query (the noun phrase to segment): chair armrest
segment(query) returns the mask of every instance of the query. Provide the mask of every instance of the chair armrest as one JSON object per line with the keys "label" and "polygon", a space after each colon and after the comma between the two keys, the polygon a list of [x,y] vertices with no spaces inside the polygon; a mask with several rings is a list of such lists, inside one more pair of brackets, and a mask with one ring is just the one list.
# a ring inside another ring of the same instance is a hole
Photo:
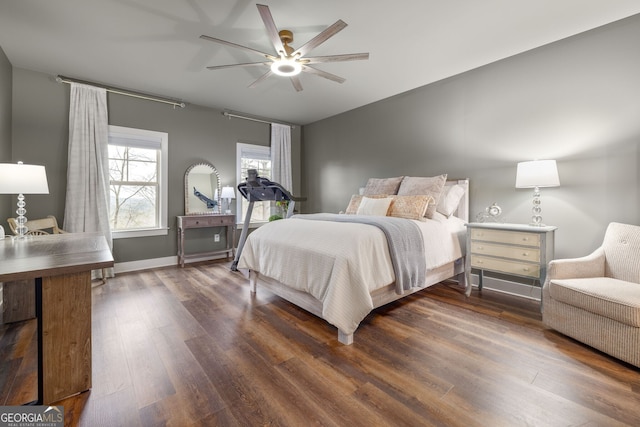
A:
{"label": "chair armrest", "polygon": [[584,257],[568,259],[559,259],[550,261],[547,276],[547,280],[558,279],[581,278],[596,277],[603,277],[605,273],[605,253],[603,248],[601,246],[592,253]]}

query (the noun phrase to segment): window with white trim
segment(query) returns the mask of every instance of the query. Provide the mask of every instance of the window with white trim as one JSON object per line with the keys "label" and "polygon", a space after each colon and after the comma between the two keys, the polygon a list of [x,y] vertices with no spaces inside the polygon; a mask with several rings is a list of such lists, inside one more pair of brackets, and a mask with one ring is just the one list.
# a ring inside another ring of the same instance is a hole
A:
{"label": "window with white trim", "polygon": [[[236,167],[238,184],[245,182],[247,177],[247,171],[250,169],[256,169],[259,177],[271,179],[271,154],[270,147],[258,145],[242,143],[237,143],[237,163]],[[254,202],[251,223],[260,223],[267,222],[271,213],[271,202]],[[236,214],[238,223],[244,223],[245,218],[249,203],[239,194],[236,200],[237,211]]]}
{"label": "window with white trim", "polygon": [[109,125],[109,170],[110,182],[109,215],[113,238],[138,237],[168,234],[167,220],[168,170],[168,133]]}

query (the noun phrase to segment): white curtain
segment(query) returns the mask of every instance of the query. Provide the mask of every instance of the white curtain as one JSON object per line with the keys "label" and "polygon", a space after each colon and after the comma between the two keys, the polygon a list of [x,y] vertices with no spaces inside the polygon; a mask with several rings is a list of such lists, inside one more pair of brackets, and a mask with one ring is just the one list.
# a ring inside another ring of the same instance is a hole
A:
{"label": "white curtain", "polygon": [[286,125],[271,123],[271,149],[272,171],[272,180],[280,184],[291,193],[293,193],[292,184],[291,159],[291,127]]}
{"label": "white curtain", "polygon": [[[112,237],[109,222],[109,202],[108,123],[106,89],[81,84],[71,83],[70,95],[69,132],[67,183],[64,223],[63,229],[68,232],[99,232],[105,236],[110,248],[112,248]],[[93,277],[113,276],[113,268],[94,272]]]}

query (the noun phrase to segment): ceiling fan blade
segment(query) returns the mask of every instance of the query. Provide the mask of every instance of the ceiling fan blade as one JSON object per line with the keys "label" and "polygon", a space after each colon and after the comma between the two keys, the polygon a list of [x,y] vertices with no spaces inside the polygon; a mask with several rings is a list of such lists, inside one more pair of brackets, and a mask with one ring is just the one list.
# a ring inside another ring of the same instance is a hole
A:
{"label": "ceiling fan blade", "polygon": [[231,64],[227,65],[211,66],[205,67],[210,70],[215,70],[228,68],[239,67],[245,67],[262,65],[269,66],[271,65],[271,62],[256,62],[252,63],[247,63]]}
{"label": "ceiling fan blade", "polygon": [[279,33],[272,16],[269,7],[265,5],[257,4],[258,9],[261,17],[267,30],[268,35],[270,40],[274,47],[277,53],[284,52],[284,47],[280,38]]}
{"label": "ceiling fan blade", "polygon": [[320,63],[333,62],[338,62],[358,60],[369,60],[369,53],[355,53],[353,54],[347,54],[324,56],[303,58],[300,60],[306,64]]}
{"label": "ceiling fan blade", "polygon": [[292,84],[297,92],[299,92],[303,90],[301,83],[298,76],[291,76],[290,79]]}
{"label": "ceiling fan blade", "polygon": [[333,74],[320,70],[309,66],[303,65],[302,67],[302,71],[306,72],[334,81],[338,83],[343,83],[346,79],[343,78]]}
{"label": "ceiling fan blade", "polygon": [[273,74],[271,70],[270,70],[264,74],[248,86],[248,88],[254,88],[260,83]]}
{"label": "ceiling fan blade", "polygon": [[200,38],[206,40],[221,44],[248,51],[254,53],[258,54],[271,60],[275,60],[277,57],[254,49],[249,47],[244,46],[223,40],[212,37],[205,35],[201,35]]}
{"label": "ceiling fan blade", "polygon": [[346,27],[347,25],[344,21],[338,20],[332,25],[320,33],[315,37],[306,43],[294,52],[293,57],[297,54],[302,57],[316,47]]}

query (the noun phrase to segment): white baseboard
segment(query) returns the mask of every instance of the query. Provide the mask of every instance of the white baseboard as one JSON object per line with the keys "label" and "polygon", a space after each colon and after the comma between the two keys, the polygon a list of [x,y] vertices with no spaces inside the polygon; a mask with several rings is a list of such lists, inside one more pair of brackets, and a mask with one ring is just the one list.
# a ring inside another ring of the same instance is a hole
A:
{"label": "white baseboard", "polygon": [[[178,265],[178,257],[176,256],[167,257],[126,262],[119,263],[115,263],[114,268],[115,273],[121,273],[137,271]],[[196,258],[190,258],[189,263],[214,260],[227,258],[224,254],[219,254],[221,255]]]}
{"label": "white baseboard", "polygon": [[[509,294],[540,301],[541,299],[541,288],[539,287],[485,276],[483,279],[483,289],[489,289]],[[121,273],[164,267],[177,265],[177,256],[151,259],[120,263],[116,263],[114,269],[116,274]],[[190,262],[196,262],[219,259],[225,258],[224,254],[217,256],[213,256],[191,259]],[[478,282],[478,278],[477,274],[472,274],[471,280],[474,287],[477,287]]]}
{"label": "white baseboard", "polygon": [[[488,289],[539,301],[541,300],[541,287],[524,284],[501,279],[484,276],[483,279],[483,289]],[[478,274],[472,274],[471,280],[474,287],[477,287],[478,283]]]}

